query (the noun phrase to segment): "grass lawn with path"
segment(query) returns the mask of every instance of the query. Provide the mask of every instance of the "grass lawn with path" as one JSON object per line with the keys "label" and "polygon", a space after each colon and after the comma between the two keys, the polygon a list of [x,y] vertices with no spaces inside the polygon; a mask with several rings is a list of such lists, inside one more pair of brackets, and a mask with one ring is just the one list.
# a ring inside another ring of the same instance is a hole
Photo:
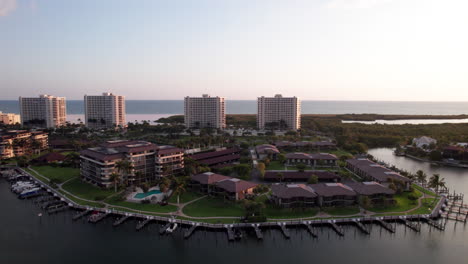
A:
{"label": "grass lawn with path", "polygon": [[67,194],[63,191],[62,190],[58,190],[61,194],[65,196],[69,199],[80,205],[87,206],[95,207],[99,208],[103,208],[104,206],[104,204],[97,202],[90,202],[79,199],[76,198]]}
{"label": "grass lawn with path", "polygon": [[274,219],[282,219],[303,218],[312,217],[316,215],[319,211],[319,209],[317,208],[279,208],[269,205],[263,210],[263,211],[266,217],[271,220]]}
{"label": "grass lawn with path", "polygon": [[89,200],[94,200],[98,201],[102,200],[111,195],[115,193],[113,189],[108,190],[99,188],[91,184],[84,182],[77,178],[62,185],[62,188],[78,197]]}
{"label": "grass lawn with path", "polygon": [[[183,193],[179,196],[179,201],[182,205],[182,203],[186,203],[201,197],[204,195],[194,192],[188,191]],[[169,199],[168,202],[176,204],[177,202],[177,195],[173,194]]]}
{"label": "grass lawn with path", "polygon": [[324,207],[323,206],[322,211],[330,215],[337,216],[342,216],[358,214],[360,212],[360,208],[357,206],[347,206],[345,207]]}
{"label": "grass lawn with path", "polygon": [[396,204],[391,206],[379,207],[366,208],[368,211],[377,213],[394,212],[402,212],[410,210],[415,208],[419,205],[417,200],[411,200],[408,198],[411,193],[415,194],[418,198],[422,196],[422,193],[417,190],[412,191],[414,192],[404,192],[400,194],[395,195],[394,198],[396,200]]}
{"label": "grass lawn with path", "polygon": [[[136,203],[124,201],[116,201],[112,199],[108,199],[110,200],[105,202],[111,205],[126,207],[130,209],[132,209],[140,211],[145,211],[159,213],[166,213],[173,212],[177,211],[177,206],[171,205],[162,206],[157,204],[148,204]],[[114,209],[119,210],[119,207]]]}
{"label": "grass lawn with path", "polygon": [[412,184],[412,187],[417,190],[428,195],[432,196],[436,196],[437,195],[433,192],[419,186],[415,184]]}
{"label": "grass lawn with path", "polygon": [[227,200],[225,201],[221,198],[206,197],[188,205],[183,208],[183,213],[188,216],[197,217],[240,217],[245,215],[244,210],[240,204]]}
{"label": "grass lawn with path", "polygon": [[32,166],[32,168],[45,177],[46,177],[50,180],[52,179],[56,179],[60,181],[60,182],[64,182],[70,179],[78,177],[80,172],[78,168],[63,167],[43,166]]}

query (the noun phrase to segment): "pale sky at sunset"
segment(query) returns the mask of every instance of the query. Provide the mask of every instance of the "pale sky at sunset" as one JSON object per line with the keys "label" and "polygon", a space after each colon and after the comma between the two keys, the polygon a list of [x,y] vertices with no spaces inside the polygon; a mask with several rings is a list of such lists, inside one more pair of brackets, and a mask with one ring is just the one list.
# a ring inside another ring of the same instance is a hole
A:
{"label": "pale sky at sunset", "polygon": [[41,93],[65,96],[69,99],[82,99],[84,94],[97,94],[108,91],[124,95],[129,99],[181,99],[187,95],[193,96],[205,93],[224,96],[230,99],[255,99],[259,96],[281,93],[286,96],[294,95],[306,100],[378,100],[431,101],[468,101],[468,0],[187,0],[135,0],[131,1],[105,0],[0,0],[0,100],[15,99],[19,96],[35,96]]}

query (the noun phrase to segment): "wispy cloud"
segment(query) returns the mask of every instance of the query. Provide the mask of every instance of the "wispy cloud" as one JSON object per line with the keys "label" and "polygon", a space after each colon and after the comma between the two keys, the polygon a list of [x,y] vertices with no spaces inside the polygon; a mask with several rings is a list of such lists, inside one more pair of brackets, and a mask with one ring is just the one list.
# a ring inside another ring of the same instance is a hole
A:
{"label": "wispy cloud", "polygon": [[326,5],[327,8],[369,8],[382,4],[392,1],[393,0],[330,0]]}
{"label": "wispy cloud", "polygon": [[15,10],[17,6],[17,1],[15,0],[0,0],[0,17],[2,16],[6,16],[11,12]]}

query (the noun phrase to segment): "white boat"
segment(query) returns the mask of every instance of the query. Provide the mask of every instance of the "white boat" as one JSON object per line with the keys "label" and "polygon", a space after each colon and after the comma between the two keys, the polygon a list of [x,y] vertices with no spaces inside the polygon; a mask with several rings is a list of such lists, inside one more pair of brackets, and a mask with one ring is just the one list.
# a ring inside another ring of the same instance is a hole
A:
{"label": "white boat", "polygon": [[177,223],[175,223],[171,224],[166,230],[166,233],[172,233],[175,229],[176,231],[176,229],[178,225]]}

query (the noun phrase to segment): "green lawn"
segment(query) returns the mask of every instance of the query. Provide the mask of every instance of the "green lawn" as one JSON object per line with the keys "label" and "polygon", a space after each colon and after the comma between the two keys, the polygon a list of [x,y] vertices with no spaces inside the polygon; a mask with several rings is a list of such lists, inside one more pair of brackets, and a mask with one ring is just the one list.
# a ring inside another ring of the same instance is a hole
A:
{"label": "green lawn", "polygon": [[63,189],[81,198],[89,200],[103,200],[107,197],[113,194],[114,194],[114,190],[108,190],[99,188],[91,184],[86,183],[81,181],[81,180],[77,178],[70,181],[63,185],[62,186]]}
{"label": "green lawn", "polygon": [[90,202],[81,200],[71,196],[67,194],[61,190],[58,190],[59,192],[71,200],[80,205],[87,206],[95,207],[99,208],[103,208],[105,206],[101,203],[97,202]]}
{"label": "green lawn", "polygon": [[325,207],[321,210],[330,215],[337,216],[343,216],[356,214],[360,212],[360,210],[358,206],[350,206],[346,207]]}
{"label": "green lawn", "polygon": [[428,214],[432,213],[432,211],[437,204],[437,202],[440,200],[437,198],[423,198],[421,207],[409,213],[410,214]]}
{"label": "green lawn", "polygon": [[51,180],[52,179],[56,179],[62,182],[64,182],[70,179],[78,177],[80,172],[78,168],[63,167],[41,166],[32,166],[32,168],[45,177],[46,177]]}
{"label": "green lawn", "polygon": [[239,219],[226,218],[214,219],[195,219],[184,217],[177,217],[177,219],[185,220],[190,221],[203,223],[222,224],[227,224],[238,223],[240,222]]}
{"label": "green lawn", "polygon": [[[395,201],[396,199],[396,204],[392,206],[367,208],[368,211],[379,213],[392,212],[402,212],[416,208],[418,204],[417,200],[412,200],[408,199],[408,197],[411,193],[409,192],[403,192],[405,193],[398,194],[394,196]],[[422,193],[416,190],[412,193],[414,194],[418,197],[422,197]]]}
{"label": "green lawn", "polygon": [[267,206],[263,211],[267,218],[271,220],[274,219],[281,219],[300,218],[314,217],[319,211],[319,209],[317,208],[294,208],[296,209],[288,208],[277,208],[273,206]]}
{"label": "green lawn", "polygon": [[278,161],[271,161],[267,167],[266,166],[266,170],[285,170],[285,166],[281,163]]}
{"label": "green lawn", "polygon": [[29,169],[30,168],[27,168],[23,169],[32,175],[46,183],[50,182],[49,181],[49,179],[41,176]]}
{"label": "green lawn", "polygon": [[186,215],[196,217],[239,217],[244,216],[244,210],[240,204],[230,201],[225,201],[221,198],[206,197],[184,207],[183,211]]}
{"label": "green lawn", "polygon": [[412,184],[412,187],[417,190],[428,195],[432,196],[436,196],[437,195],[433,192],[419,186],[415,184]]}
{"label": "green lawn", "polygon": [[[202,197],[204,195],[194,192],[188,191],[184,193],[182,193],[179,197],[179,202],[182,203],[186,203],[195,199]],[[177,203],[177,195],[172,195],[169,200],[169,203]]]}
{"label": "green lawn", "polygon": [[[112,205],[117,206],[127,207],[127,208],[136,210],[141,211],[153,212],[158,213],[166,213],[173,212],[177,211],[177,206],[169,205],[163,206],[155,204],[148,204],[136,203],[124,201],[113,201],[110,199],[111,201],[105,201],[108,203]],[[119,207],[115,209],[119,210]]]}

